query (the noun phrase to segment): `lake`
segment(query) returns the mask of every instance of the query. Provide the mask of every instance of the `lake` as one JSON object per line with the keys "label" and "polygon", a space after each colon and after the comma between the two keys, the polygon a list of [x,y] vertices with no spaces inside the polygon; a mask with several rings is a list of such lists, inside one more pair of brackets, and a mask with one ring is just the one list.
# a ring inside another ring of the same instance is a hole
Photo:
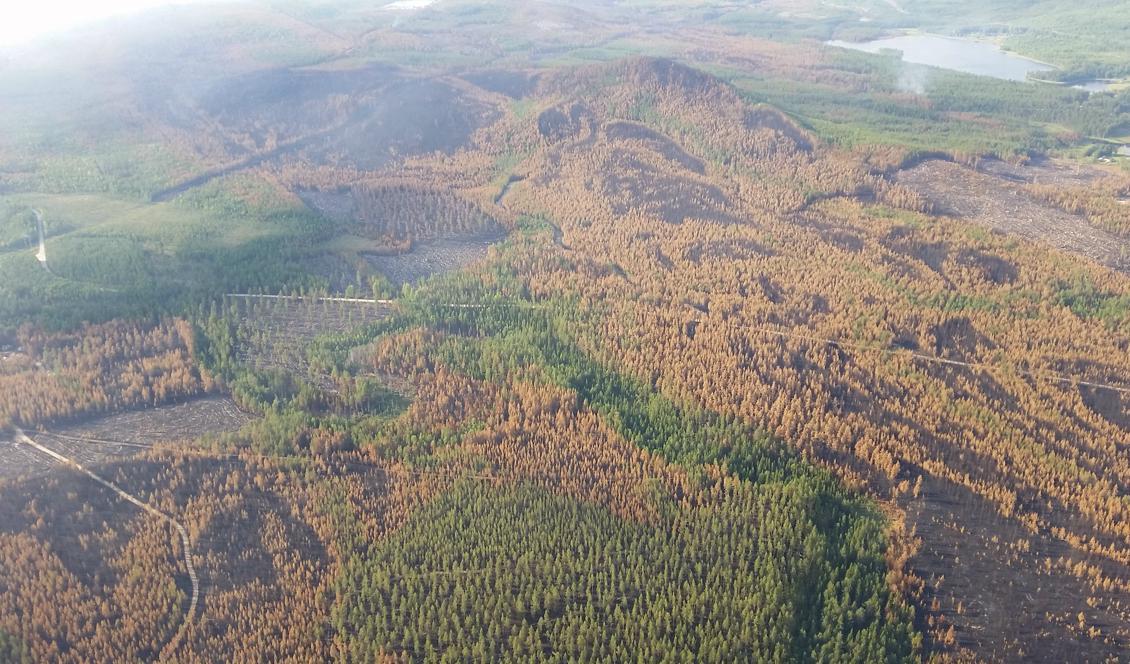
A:
{"label": "lake", "polygon": [[1093,80],[1072,85],[1072,87],[1090,92],[1114,92],[1124,85],[1120,81],[1112,80]]}
{"label": "lake", "polygon": [[827,41],[828,45],[874,53],[889,49],[901,51],[903,61],[1014,81],[1026,81],[1029,74],[1052,70],[1056,67],[1004,51],[994,44],[984,42],[926,34],[915,34],[887,38],[864,42]]}
{"label": "lake", "polygon": [[434,4],[435,0],[398,0],[381,6],[380,9],[397,11],[404,10],[410,10],[421,9]]}

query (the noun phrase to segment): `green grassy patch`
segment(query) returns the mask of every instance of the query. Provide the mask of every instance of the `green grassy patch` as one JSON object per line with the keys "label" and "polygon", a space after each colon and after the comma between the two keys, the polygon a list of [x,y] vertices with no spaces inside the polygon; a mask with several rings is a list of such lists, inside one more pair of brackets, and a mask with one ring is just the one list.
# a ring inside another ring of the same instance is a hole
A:
{"label": "green grassy patch", "polygon": [[22,193],[1,199],[6,206],[42,209],[46,229],[48,262],[54,274],[48,274],[35,262],[32,250],[0,254],[0,321],[35,321],[53,326],[69,326],[85,320],[98,321],[116,317],[180,312],[194,303],[231,290],[286,288],[317,285],[319,281],[304,272],[301,261],[322,251],[332,226],[277,190],[252,176],[237,175],[221,178],[169,202],[156,204],[100,194]]}
{"label": "green grassy patch", "polygon": [[1107,292],[1100,290],[1089,280],[1084,277],[1078,276],[1070,281],[1062,281],[1058,283],[1055,298],[1056,303],[1069,309],[1079,317],[1101,320],[1112,328],[1130,326],[1130,294]]}
{"label": "green grassy patch", "polygon": [[0,251],[32,246],[36,239],[36,229],[34,215],[30,207],[5,200],[0,200]]}

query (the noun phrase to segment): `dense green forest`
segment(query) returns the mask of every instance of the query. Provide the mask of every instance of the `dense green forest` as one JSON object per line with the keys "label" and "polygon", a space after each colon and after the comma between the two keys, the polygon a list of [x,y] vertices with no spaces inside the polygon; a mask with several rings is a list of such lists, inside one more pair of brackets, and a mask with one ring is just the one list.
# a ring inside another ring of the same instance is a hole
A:
{"label": "dense green forest", "polygon": [[397,535],[350,562],[336,592],[342,597],[334,624],[350,638],[349,661],[371,661],[390,651],[434,661],[728,661],[758,659],[769,661],[915,661],[918,639],[911,631],[906,611],[884,588],[884,566],[874,521],[856,514],[810,482],[800,479],[728,487],[711,506],[665,506],[654,522],[641,524],[621,519],[601,508],[563,499],[531,486],[501,487],[469,480],[460,484],[411,519]]}

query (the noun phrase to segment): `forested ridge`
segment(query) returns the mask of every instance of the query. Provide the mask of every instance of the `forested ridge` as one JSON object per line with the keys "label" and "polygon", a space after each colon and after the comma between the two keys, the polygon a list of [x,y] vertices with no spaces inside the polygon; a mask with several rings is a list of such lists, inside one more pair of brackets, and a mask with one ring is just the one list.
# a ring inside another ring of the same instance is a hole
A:
{"label": "forested ridge", "polygon": [[[1123,417],[1128,315],[1125,276],[1025,243],[981,232],[933,215],[917,195],[874,178],[854,155],[823,146],[768,108],[711,115],[697,101],[729,93],[705,75],[646,60],[576,73],[568,85],[594,91],[502,128],[508,152],[532,154],[513,170],[521,177],[505,194],[508,211],[527,210],[552,221],[527,223],[523,250],[507,254],[512,278],[496,272],[484,282],[536,301],[568,294],[596,328],[575,325],[580,346],[662,391],[760,427],[800,446],[814,460],[859,486],[869,486],[897,504],[917,504],[923,474],[968,487],[1029,534],[1007,544],[1006,566],[1032,565],[1029,552],[1070,545],[1045,561],[1047,574],[1077,577],[1074,601],[1098,623],[1118,619],[1125,605],[1125,532],[1118,459],[1127,436]],[[1121,638],[1072,613],[1069,627],[1111,646]],[[955,637],[946,623],[964,610],[955,606],[932,616],[938,644]],[[655,109],[657,135],[614,123],[650,121],[640,98]],[[922,591],[947,596],[940,575]],[[647,190],[666,177],[674,184],[659,195]],[[1072,387],[1079,379],[1115,388]],[[461,302],[468,294],[456,289],[447,300]],[[549,366],[569,366],[553,353]],[[827,171],[838,160],[839,177]]]}

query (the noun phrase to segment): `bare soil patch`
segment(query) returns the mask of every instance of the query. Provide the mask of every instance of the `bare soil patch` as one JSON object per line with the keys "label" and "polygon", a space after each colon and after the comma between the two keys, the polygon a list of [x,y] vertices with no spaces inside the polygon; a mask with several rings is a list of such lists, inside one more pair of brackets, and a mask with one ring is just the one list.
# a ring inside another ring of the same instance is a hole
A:
{"label": "bare soil patch", "polygon": [[[455,271],[484,258],[489,246],[505,236],[505,228],[477,204],[452,191],[394,182],[360,183],[349,189],[329,190],[303,190],[298,193],[307,205],[329,218],[346,225],[357,235],[375,240],[382,249],[360,252],[360,257],[396,285],[415,282],[435,274]],[[498,203],[511,185],[522,178],[511,177],[497,199]],[[327,265],[331,270],[349,277],[351,273],[342,266]]]}
{"label": "bare soil patch", "polygon": [[1067,213],[1037,200],[1023,189],[1023,184],[948,162],[930,160],[898,173],[897,181],[922,194],[936,206],[939,212],[967,220],[982,226],[1049,244],[1059,249],[1086,257],[1108,267],[1130,274],[1130,241],[1091,225],[1083,217]]}
{"label": "bare soil patch", "polygon": [[502,234],[440,239],[418,244],[409,252],[401,254],[365,254],[366,260],[389,279],[394,285],[417,282],[433,275],[456,271],[483,259],[487,256],[490,246],[503,238]]}
{"label": "bare soil patch", "polygon": [[[1130,571],[1121,566],[1076,553],[1065,543],[1047,534],[1032,534],[1015,521],[1001,516],[987,500],[958,485],[926,474],[920,498],[910,500],[906,506],[907,519],[923,542],[919,552],[908,564],[929,585],[925,605],[930,616],[941,616],[954,625],[957,645],[974,650],[979,659],[990,661],[1106,661],[1119,655],[1128,644],[1123,611],[1130,597],[1120,590],[1093,592],[1087,583],[1063,571],[1056,563],[1062,556],[1072,564],[1082,562],[1102,565],[1105,572],[1124,579]],[[1088,625],[1104,630],[1108,641],[1079,637],[1079,614]]]}
{"label": "bare soil patch", "polygon": [[62,436],[120,441],[138,444],[153,445],[157,443],[191,440],[207,434],[223,433],[237,430],[252,419],[252,415],[240,410],[230,398],[225,396],[209,396],[178,404],[143,410],[129,411],[76,424],[51,428],[50,433]]}
{"label": "bare soil patch", "polygon": [[1020,183],[1071,186],[1080,186],[1089,184],[1106,176],[1106,172],[1094,166],[1044,158],[1017,165],[997,159],[986,159],[978,163],[978,170],[996,177]]}
{"label": "bare soil patch", "polygon": [[[206,434],[236,431],[252,418],[240,410],[229,397],[209,396],[178,404],[121,412],[49,428],[44,432],[26,431],[31,437],[61,454],[92,468],[141,453],[147,445],[192,440]],[[70,471],[31,447],[8,440],[0,440],[0,481],[41,477],[48,474]]]}

